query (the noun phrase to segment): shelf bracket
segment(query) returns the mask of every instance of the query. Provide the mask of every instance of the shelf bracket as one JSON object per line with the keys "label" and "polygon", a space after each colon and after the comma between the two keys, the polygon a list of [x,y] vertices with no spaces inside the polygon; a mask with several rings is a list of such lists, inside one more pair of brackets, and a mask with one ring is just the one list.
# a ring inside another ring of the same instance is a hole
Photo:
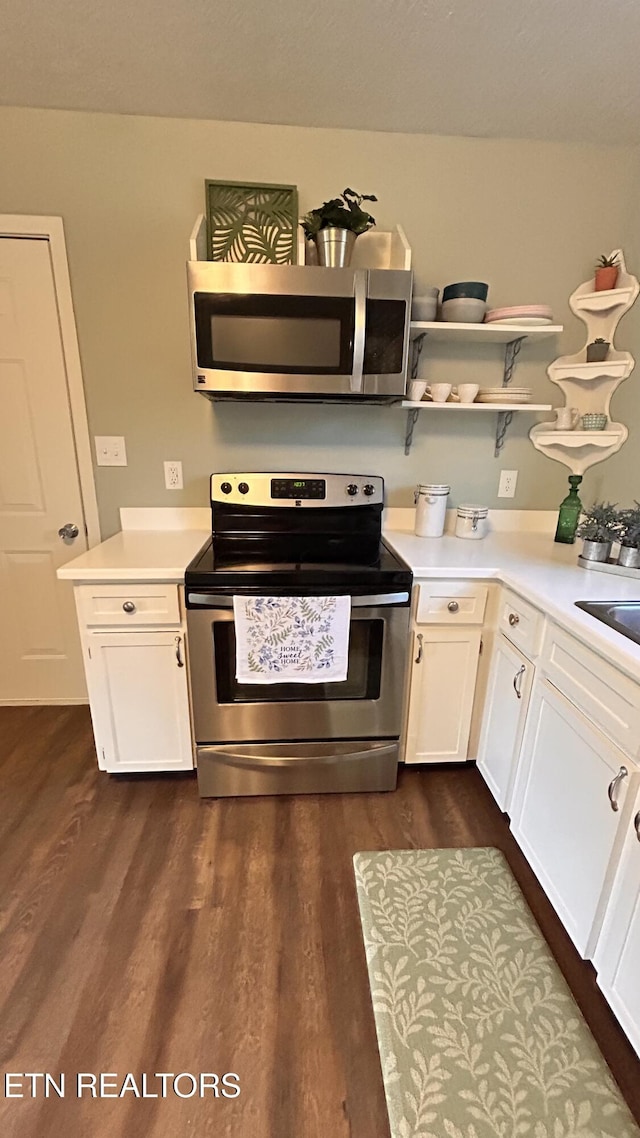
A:
{"label": "shelf bracket", "polygon": [[[502,386],[506,388],[511,383],[515,370],[517,359],[523,343],[526,338],[523,336],[508,342],[505,347],[503,378]],[[497,421],[494,457],[499,457],[504,446],[506,435],[513,419],[513,412],[507,411],[498,413]]]}
{"label": "shelf bracket", "polygon": [[405,444],[404,455],[409,455],[412,443],[414,430],[420,412],[416,409],[409,409],[407,415],[407,425],[405,439]]}
{"label": "shelf bracket", "polygon": [[427,333],[423,332],[411,340],[410,380],[417,380],[419,363]]}

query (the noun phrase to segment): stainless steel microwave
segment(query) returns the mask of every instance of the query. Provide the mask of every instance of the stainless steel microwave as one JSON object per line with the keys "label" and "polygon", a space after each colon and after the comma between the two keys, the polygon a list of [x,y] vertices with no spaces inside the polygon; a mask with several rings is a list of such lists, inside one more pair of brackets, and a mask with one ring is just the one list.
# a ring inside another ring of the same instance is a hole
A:
{"label": "stainless steel microwave", "polygon": [[315,401],[395,402],[405,394],[409,340],[412,275],[411,270],[346,269],[189,261],[188,276],[194,389],[215,399],[279,399]]}

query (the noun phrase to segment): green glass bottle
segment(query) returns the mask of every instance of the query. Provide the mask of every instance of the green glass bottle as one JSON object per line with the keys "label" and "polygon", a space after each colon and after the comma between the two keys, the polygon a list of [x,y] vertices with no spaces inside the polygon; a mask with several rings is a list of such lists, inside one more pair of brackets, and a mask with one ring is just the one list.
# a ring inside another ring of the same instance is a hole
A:
{"label": "green glass bottle", "polygon": [[558,520],[554,542],[569,544],[574,544],[576,536],[576,531],[582,510],[582,504],[578,494],[578,488],[582,481],[582,476],[573,475],[569,477],[570,491],[560,505]]}

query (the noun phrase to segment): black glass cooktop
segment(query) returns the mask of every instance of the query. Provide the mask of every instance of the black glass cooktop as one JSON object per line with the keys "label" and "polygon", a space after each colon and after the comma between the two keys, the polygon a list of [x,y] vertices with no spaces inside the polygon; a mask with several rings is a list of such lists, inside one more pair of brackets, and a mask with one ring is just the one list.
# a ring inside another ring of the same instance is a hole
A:
{"label": "black glass cooktop", "polygon": [[410,588],[412,580],[412,572],[382,541],[367,539],[320,539],[309,536],[292,539],[288,536],[285,540],[261,539],[229,542],[211,538],[187,567],[184,580],[187,587],[266,589],[285,586],[296,588],[311,586],[322,588],[341,586],[351,588],[362,586],[363,592],[377,588]]}

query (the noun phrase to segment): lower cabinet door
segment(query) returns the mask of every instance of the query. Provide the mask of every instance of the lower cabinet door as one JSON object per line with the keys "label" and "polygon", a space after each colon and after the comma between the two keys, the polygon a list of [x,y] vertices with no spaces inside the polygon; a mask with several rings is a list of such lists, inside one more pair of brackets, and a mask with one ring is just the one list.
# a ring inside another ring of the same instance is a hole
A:
{"label": "lower cabinet door", "polygon": [[410,688],[405,759],[406,763],[448,762],[465,761],[467,757],[469,736],[481,637],[480,629],[468,627],[455,628],[423,625],[413,631],[413,659]]}
{"label": "lower cabinet door", "polygon": [[497,640],[490,673],[477,765],[501,809],[509,812],[512,785],[528,708],[535,666],[501,634]]}
{"label": "lower cabinet door", "polygon": [[87,666],[91,707],[100,765],[111,773],[188,770],[193,767],[186,672],[184,635],[179,629],[162,632],[93,633],[85,639],[89,655]]}
{"label": "lower cabinet door", "polygon": [[640,1056],[640,794],[638,794],[626,829],[625,844],[607,908],[602,932],[596,947],[594,962],[598,974],[597,981],[622,1027],[636,1051]]}
{"label": "lower cabinet door", "polygon": [[535,685],[511,804],[513,833],[581,955],[591,957],[604,908],[605,892],[610,887],[621,838],[620,821],[626,821],[625,800],[631,783],[635,780],[634,767],[622,752],[585,719],[580,712],[545,680]]}

